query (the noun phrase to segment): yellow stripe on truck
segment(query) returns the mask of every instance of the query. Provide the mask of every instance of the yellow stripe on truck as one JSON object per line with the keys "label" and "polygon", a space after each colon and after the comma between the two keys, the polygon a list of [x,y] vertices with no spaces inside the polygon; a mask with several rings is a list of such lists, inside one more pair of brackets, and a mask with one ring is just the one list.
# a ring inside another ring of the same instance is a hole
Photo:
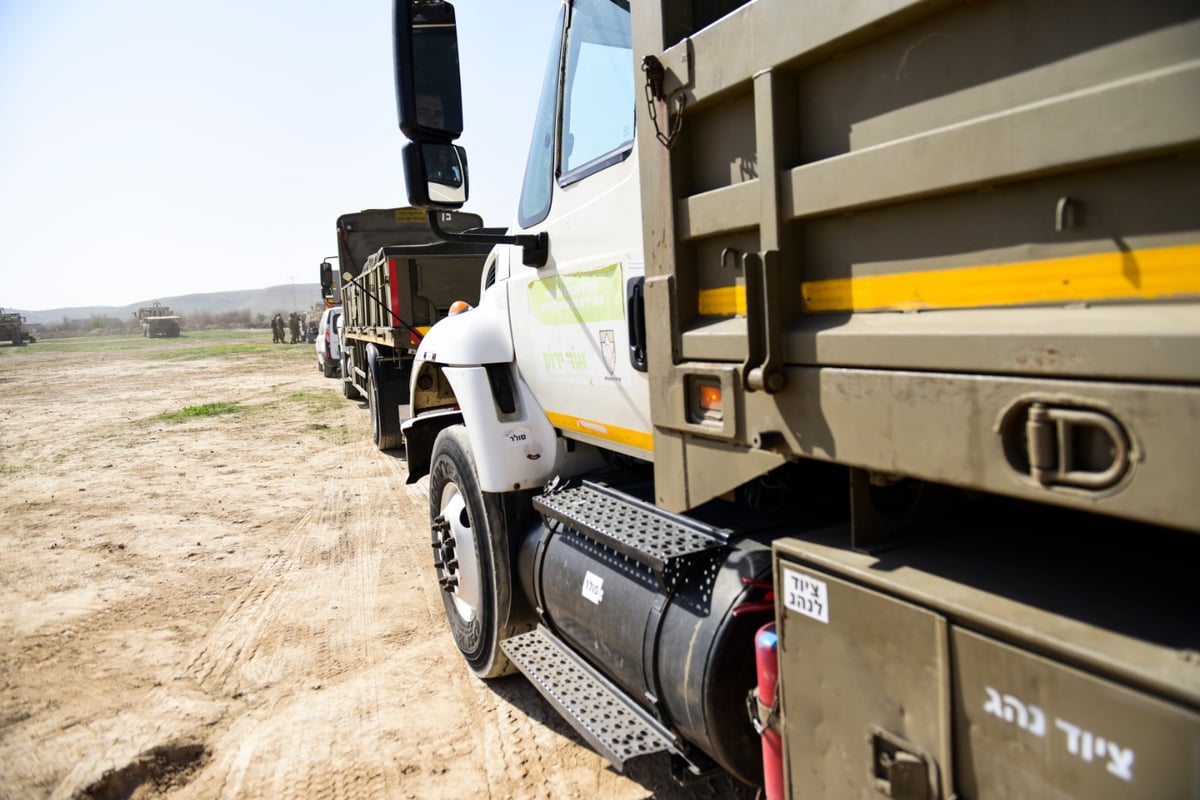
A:
{"label": "yellow stripe on truck", "polygon": [[[1200,244],[1001,264],[802,282],[801,292],[807,312],[840,312],[963,308],[1112,300],[1151,300],[1200,295]],[[734,286],[700,291],[699,310],[702,315],[732,315],[745,313],[744,287]]]}
{"label": "yellow stripe on truck", "polygon": [[574,431],[618,443],[632,446],[647,451],[653,451],[653,439],[652,434],[555,412],[546,411],[547,417],[554,426],[566,430]]}
{"label": "yellow stripe on truck", "polygon": [[727,286],[718,288],[701,290],[699,294],[699,313],[704,316],[726,316],[738,314],[744,315],[746,310],[744,286]]}

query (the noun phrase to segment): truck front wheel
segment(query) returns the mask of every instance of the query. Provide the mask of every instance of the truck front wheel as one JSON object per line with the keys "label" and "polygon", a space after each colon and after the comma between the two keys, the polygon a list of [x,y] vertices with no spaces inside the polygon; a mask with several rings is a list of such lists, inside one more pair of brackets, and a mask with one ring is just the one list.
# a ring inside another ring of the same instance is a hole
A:
{"label": "truck front wheel", "polygon": [[499,646],[500,642],[516,632],[510,622],[512,602],[512,579],[508,546],[508,522],[501,496],[481,492],[478,487],[475,464],[465,427],[457,425],[444,429],[435,440],[431,458],[429,492],[434,561],[447,618],[455,643],[476,676],[488,680],[514,671]]}

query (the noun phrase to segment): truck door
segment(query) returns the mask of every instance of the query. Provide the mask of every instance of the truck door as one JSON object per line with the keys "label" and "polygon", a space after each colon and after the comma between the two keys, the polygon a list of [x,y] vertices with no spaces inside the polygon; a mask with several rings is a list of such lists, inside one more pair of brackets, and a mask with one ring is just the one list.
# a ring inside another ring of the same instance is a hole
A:
{"label": "truck door", "polygon": [[630,350],[629,307],[638,301],[643,262],[637,158],[634,145],[635,83],[628,7],[608,0],[579,0],[560,11],[558,42],[548,62],[523,183],[515,233],[548,231],[550,239],[549,260],[541,269],[514,265],[508,288],[517,365],[554,425],[566,435],[646,459],[653,458],[645,361]]}

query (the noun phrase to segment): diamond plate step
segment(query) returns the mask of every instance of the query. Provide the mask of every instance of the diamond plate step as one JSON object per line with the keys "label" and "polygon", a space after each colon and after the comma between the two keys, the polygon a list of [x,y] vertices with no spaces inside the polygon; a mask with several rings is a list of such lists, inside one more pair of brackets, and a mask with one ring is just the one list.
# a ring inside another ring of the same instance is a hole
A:
{"label": "diamond plate step", "polygon": [[556,521],[616,551],[650,567],[660,580],[673,563],[693,555],[727,546],[729,532],[665,511],[610,487],[584,481],[581,485],[536,497],[533,504],[547,519]]}
{"label": "diamond plate step", "polygon": [[646,712],[584,662],[546,628],[539,626],[536,630],[502,641],[501,648],[510,660],[593,748],[621,771],[625,762],[633,758],[662,751],[677,752],[670,734]]}

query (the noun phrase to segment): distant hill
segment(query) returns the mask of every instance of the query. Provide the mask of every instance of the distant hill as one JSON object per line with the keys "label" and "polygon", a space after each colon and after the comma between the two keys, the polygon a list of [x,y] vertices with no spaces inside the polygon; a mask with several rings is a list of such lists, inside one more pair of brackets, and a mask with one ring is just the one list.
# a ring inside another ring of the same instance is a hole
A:
{"label": "distant hill", "polygon": [[122,306],[92,306],[59,308],[35,311],[8,309],[23,314],[29,324],[45,324],[61,322],[65,318],[73,320],[88,319],[98,315],[124,319],[132,317],[139,307],[154,305],[155,301],[169,307],[177,314],[184,316],[200,312],[218,313],[247,310],[253,315],[261,313],[269,316],[277,312],[306,311],[321,301],[319,283],[297,283],[274,286],[262,289],[184,295],[180,296],[151,298]]}

